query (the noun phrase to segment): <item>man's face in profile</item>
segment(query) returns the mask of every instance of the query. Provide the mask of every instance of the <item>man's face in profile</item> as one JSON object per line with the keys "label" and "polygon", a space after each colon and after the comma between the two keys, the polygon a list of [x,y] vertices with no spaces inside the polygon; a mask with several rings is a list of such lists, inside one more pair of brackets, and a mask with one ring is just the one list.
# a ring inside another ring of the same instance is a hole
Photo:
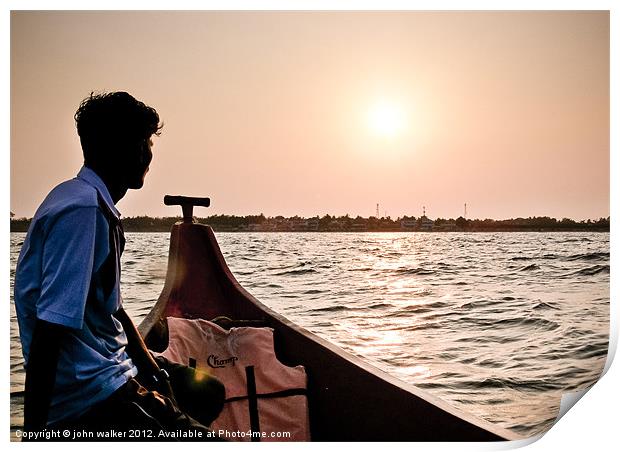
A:
{"label": "man's face in profile", "polygon": [[149,137],[136,144],[136,146],[128,152],[129,157],[126,163],[125,179],[127,188],[130,189],[140,189],[144,184],[146,174],[149,170],[149,166],[152,160],[152,155],[151,148],[153,144],[152,139]]}

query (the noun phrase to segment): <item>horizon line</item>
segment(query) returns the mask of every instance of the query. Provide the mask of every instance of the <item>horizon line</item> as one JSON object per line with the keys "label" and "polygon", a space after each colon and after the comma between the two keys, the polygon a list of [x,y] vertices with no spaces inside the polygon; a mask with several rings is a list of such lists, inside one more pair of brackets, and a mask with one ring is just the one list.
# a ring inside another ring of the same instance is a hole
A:
{"label": "horizon line", "polygon": [[[404,215],[393,218],[391,215],[379,217],[372,215],[365,217],[358,215],[345,214],[341,215],[324,214],[323,216],[317,214],[312,216],[306,217],[297,214],[292,216],[277,215],[273,216],[264,215],[263,213],[242,215],[221,213],[204,216],[193,215],[197,219],[205,219],[220,216],[224,216],[240,218],[255,217],[263,217],[266,219],[273,219],[280,218],[289,219],[298,218],[302,219],[323,218],[327,217],[334,218],[366,219],[368,220],[373,218],[379,220],[385,219],[395,221],[399,219],[410,218],[416,219],[425,217],[430,220],[431,218],[425,215],[416,216],[414,215]],[[598,221],[603,220],[610,221],[610,215],[593,218],[586,218],[578,220],[565,216],[561,218],[544,215],[540,216],[536,215],[526,217],[522,216],[499,219],[495,218],[468,218],[460,214],[457,218],[437,216],[435,220],[439,219],[446,220],[455,220],[462,218],[468,221],[484,221],[488,220],[497,221],[522,220],[535,219],[552,219],[557,221],[568,220],[577,222]],[[143,214],[144,215],[124,216],[120,217],[124,219],[146,218],[155,219],[178,218],[183,218],[182,215],[154,216]],[[14,217],[12,210],[10,220],[15,221],[32,220],[33,217]]]}

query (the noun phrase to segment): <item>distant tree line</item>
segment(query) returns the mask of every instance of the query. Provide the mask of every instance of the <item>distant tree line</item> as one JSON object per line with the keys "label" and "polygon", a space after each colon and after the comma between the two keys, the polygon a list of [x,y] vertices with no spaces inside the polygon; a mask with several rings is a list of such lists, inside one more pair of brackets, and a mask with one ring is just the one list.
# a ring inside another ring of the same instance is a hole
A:
{"label": "distant tree line", "polygon": [[[576,221],[568,218],[558,219],[547,217],[532,217],[501,220],[485,219],[466,219],[462,217],[455,219],[438,218],[433,221],[424,216],[419,218],[406,216],[394,220],[389,217],[378,218],[374,217],[365,218],[358,216],[354,218],[347,215],[338,217],[329,215],[321,217],[304,218],[297,216],[286,218],[282,216],[268,217],[261,214],[248,216],[218,215],[193,219],[198,223],[210,225],[214,230],[223,232],[264,231],[322,231],[345,232],[374,231],[378,232],[401,231],[433,231],[504,232],[527,231],[589,231],[604,232],[610,230],[610,217],[593,220]],[[122,223],[126,232],[169,232],[174,223],[181,221],[181,217],[157,217],[140,216],[123,218]],[[31,219],[11,217],[10,232],[27,232]]]}
{"label": "distant tree line", "polygon": [[578,222],[568,218],[564,218],[560,220],[544,216],[546,217],[535,217],[500,220],[487,219],[483,220],[466,220],[462,223],[464,230],[475,231],[575,231],[599,231],[608,232],[610,229],[610,217],[593,220],[583,220]]}

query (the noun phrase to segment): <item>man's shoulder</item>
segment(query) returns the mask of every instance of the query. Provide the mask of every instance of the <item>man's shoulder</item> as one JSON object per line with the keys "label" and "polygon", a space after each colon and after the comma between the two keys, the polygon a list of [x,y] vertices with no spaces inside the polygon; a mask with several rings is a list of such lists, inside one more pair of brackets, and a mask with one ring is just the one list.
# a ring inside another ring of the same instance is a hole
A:
{"label": "man's shoulder", "polygon": [[78,178],[75,178],[61,183],[51,190],[39,208],[35,216],[40,218],[43,217],[53,217],[62,213],[79,208],[96,208],[99,206],[98,193],[95,187]]}

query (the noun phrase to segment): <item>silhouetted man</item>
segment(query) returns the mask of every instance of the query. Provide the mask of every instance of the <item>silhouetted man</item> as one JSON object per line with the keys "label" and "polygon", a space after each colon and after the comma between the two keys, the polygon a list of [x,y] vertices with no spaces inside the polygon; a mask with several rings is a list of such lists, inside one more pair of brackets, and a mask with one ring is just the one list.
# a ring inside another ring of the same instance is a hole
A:
{"label": "silhouetted man", "polygon": [[[193,432],[184,439],[210,439],[214,434],[177,408],[166,371],[160,369],[149,353],[135,326],[123,309],[120,291],[120,258],[125,244],[119,213],[114,205],[131,189],[141,189],[152,158],[152,135],[159,135],[161,128],[157,112],[123,91],[87,97],[74,115],[84,157],[84,165],[75,178],[59,185],[50,192],[35,214],[20,253],[15,276],[15,302],[26,369],[24,429],[32,436],[46,428],[49,433],[59,429],[101,431],[115,431],[116,437],[98,438],[129,440],[170,439],[169,435],[158,436],[161,431]],[[201,393],[207,402],[200,421],[207,425],[216,417],[223,404],[223,386],[216,380],[207,377]],[[137,437],[127,436],[130,429],[146,429]],[[176,366],[174,372],[195,372]],[[75,439],[72,432],[69,437],[48,439]]]}

